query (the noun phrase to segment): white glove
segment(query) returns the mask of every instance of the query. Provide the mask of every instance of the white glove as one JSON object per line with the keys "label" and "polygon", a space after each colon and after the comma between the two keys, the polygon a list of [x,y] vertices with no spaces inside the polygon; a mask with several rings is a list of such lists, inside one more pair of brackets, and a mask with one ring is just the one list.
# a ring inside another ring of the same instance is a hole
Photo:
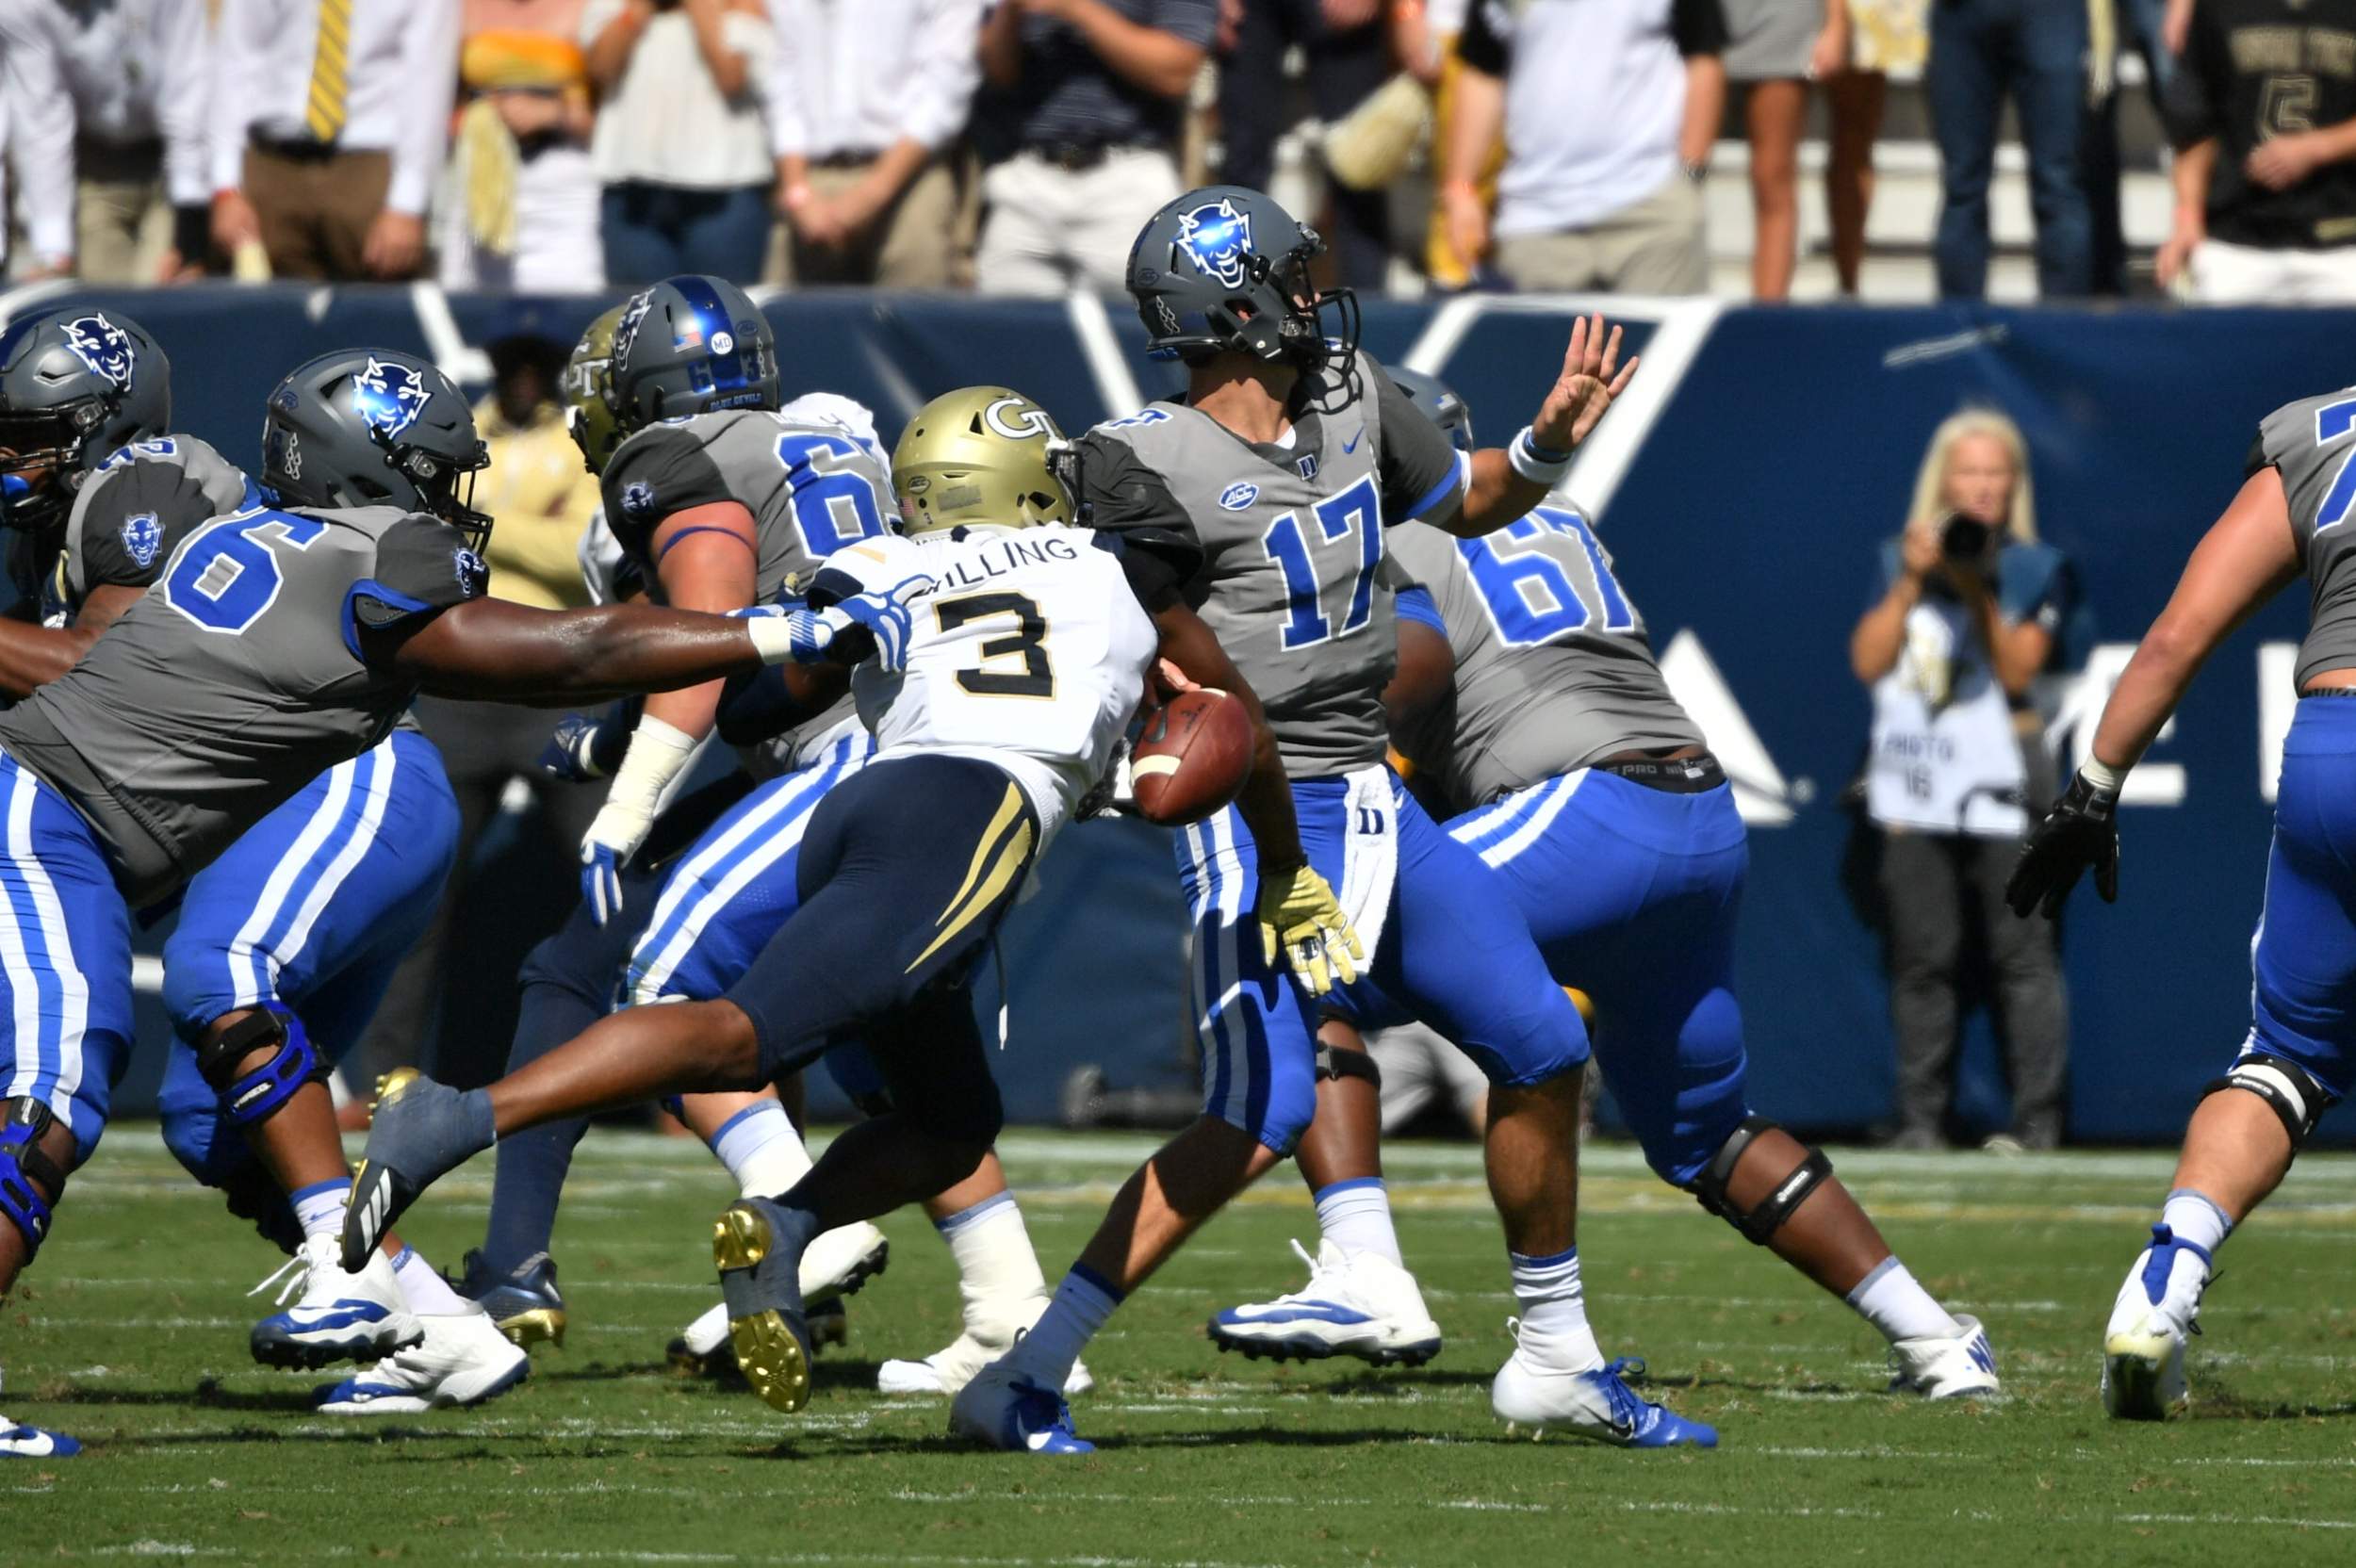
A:
{"label": "white glove", "polygon": [[619,868],[635,854],[650,831],[665,788],[692,760],[700,741],[651,715],[641,718],[604,803],[581,841],[582,892],[597,925],[605,926],[622,908]]}

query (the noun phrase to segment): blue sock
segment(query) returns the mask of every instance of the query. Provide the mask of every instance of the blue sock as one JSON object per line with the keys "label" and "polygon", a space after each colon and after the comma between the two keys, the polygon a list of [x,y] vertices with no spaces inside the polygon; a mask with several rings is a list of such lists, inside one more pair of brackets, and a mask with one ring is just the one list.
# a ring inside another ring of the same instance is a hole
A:
{"label": "blue sock", "polygon": [[[586,1132],[587,1118],[543,1123],[500,1139],[496,1146],[496,1179],[482,1252],[483,1264],[500,1274],[511,1273],[537,1254],[550,1251],[553,1227],[574,1148]],[[517,1028],[507,1067],[510,1073],[548,1054],[597,1022],[602,1011],[571,988],[537,982],[523,988]]]}
{"label": "blue sock", "polygon": [[1123,1299],[1123,1293],[1087,1266],[1075,1264],[1058,1287],[1046,1312],[1020,1341],[1011,1354],[1014,1364],[1046,1388],[1060,1392],[1082,1350]]}
{"label": "blue sock", "polygon": [[349,1177],[320,1182],[298,1190],[288,1197],[305,1239],[323,1233],[340,1234],[352,1185]]}
{"label": "blue sock", "polygon": [[1402,1263],[1383,1179],[1377,1177],[1339,1181],[1315,1192],[1314,1199],[1323,1237],[1340,1248],[1356,1252],[1373,1252],[1395,1264]]}

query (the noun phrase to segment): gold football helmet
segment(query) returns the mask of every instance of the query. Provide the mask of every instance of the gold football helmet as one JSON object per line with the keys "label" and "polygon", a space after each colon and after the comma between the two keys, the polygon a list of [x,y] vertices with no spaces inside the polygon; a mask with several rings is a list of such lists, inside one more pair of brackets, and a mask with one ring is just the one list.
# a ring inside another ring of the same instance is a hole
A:
{"label": "gold football helmet", "polygon": [[1078,500],[1070,476],[1072,447],[1046,411],[1020,393],[999,386],[972,386],[946,394],[922,407],[904,429],[892,457],[893,481],[905,535],[916,536],[967,525],[1017,528],[1075,522]]}
{"label": "gold football helmet", "polygon": [[591,472],[600,474],[624,436],[612,402],[612,352],[616,328],[627,308],[627,302],[604,312],[592,321],[572,351],[562,373],[558,388],[567,428]]}

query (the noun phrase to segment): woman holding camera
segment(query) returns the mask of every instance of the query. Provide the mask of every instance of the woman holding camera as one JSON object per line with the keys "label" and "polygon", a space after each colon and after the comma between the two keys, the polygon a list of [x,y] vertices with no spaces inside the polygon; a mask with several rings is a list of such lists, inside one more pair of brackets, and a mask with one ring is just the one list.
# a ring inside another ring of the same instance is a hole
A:
{"label": "woman holding camera", "polygon": [[1853,671],[1873,694],[1873,723],[1866,774],[1866,809],[1884,835],[1881,873],[1898,1054],[1899,1148],[1944,1145],[1959,1019],[1959,964],[1970,935],[1987,954],[2011,1083],[2013,1123],[1989,1145],[2052,1148],[2059,1138],[2068,1023],[2053,932],[2043,923],[2008,919],[2003,890],[2031,821],[2027,810],[2051,792],[2051,769],[2030,688],[2050,664],[2073,590],[2066,559],[2037,540],[2025,446],[2017,426],[1999,413],[1970,410],[1947,419],[1934,434],[1918,478],[1906,529],[1883,547],[1883,593],[1852,632]]}

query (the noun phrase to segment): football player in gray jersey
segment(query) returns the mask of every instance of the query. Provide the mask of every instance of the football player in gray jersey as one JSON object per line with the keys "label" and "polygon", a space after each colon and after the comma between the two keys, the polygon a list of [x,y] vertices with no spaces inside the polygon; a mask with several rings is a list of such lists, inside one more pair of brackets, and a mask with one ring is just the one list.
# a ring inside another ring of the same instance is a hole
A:
{"label": "football player in gray jersey", "polygon": [[[1951,1317],[1899,1263],[1822,1155],[1748,1108],[1741,1018],[1733,988],[1733,931],[1747,863],[1744,830],[1724,774],[1661,676],[1638,612],[1584,515],[1554,503],[1483,539],[1453,539],[1421,527],[1394,531],[1389,547],[1415,584],[1399,595],[1399,673],[1386,694],[1397,747],[1458,812],[1448,831],[1495,870],[1518,905],[1557,981],[1585,989],[1595,1005],[1595,1053],[1617,1102],[1657,1173],[1855,1307],[1890,1341],[1897,1385],[1936,1397],[1996,1392],[1992,1354],[1975,1319]],[[1362,1075],[1320,1083],[1317,1120],[1297,1153],[1304,1177],[1320,1192],[1379,1182],[1380,1097]],[[1286,1353],[1290,1335],[1316,1334],[1332,1293],[1317,1282],[1279,1302],[1229,1310],[1212,1321],[1214,1342],[1252,1354]],[[1471,425],[1460,399],[1438,382],[1401,375],[1419,407],[1469,451]],[[1528,1369],[1517,1355],[1497,1378],[1493,1404],[1509,1420],[1535,1417]],[[1329,1019],[1320,1038],[1334,1051],[1360,1049],[1349,1024]]]}
{"label": "football player in gray jersey", "polygon": [[2166,726],[2205,660],[2250,614],[2304,572],[2312,615],[2297,665],[2298,710],[2283,743],[2274,830],[2252,958],[2253,1025],[2235,1056],[2195,1106],[2159,1220],[2122,1284],[2104,1333],[2102,1393],[2115,1417],[2160,1420],[2189,1403],[2184,1355],[2219,1245],[2285,1177],[2299,1148],[2328,1109],[2356,1086],[2356,387],[2289,402],[2262,421],[2240,490],[2194,550],[2172,596],[2139,645],[2104,708],[2086,764],[2025,844],[2007,893],[2016,915],[2053,917],[2086,869],[2105,902],[2118,895],[2117,808],[2125,777]]}
{"label": "football player in gray jersey", "polygon": [[[289,375],[269,400],[262,481],[286,505],[237,511],[196,529],[172,554],[161,575],[74,666],[0,719],[0,784],[14,800],[0,854],[0,881],[19,890],[0,910],[8,1062],[0,1108],[0,1292],[8,1287],[46,1233],[68,1172],[95,1148],[131,1042],[129,912],[169,900],[255,824],[330,766],[378,744],[419,689],[459,696],[568,700],[697,684],[778,662],[823,660],[835,633],[873,607],[852,602],[831,620],[733,619],[633,606],[549,613],[481,597],[484,571],[476,547],[489,521],[465,506],[466,476],[484,459],[463,397],[430,365],[392,351],[358,351],[316,359]],[[294,1095],[315,1062],[273,1014],[257,1008],[225,1017],[200,1063],[206,1080],[255,1099]],[[25,326],[0,334],[0,367],[15,362]],[[344,1179],[340,1155],[314,1180]]]}
{"label": "football player in gray jersey", "polygon": [[[1253,779],[1287,778],[1298,842],[1265,843],[1233,808],[1180,834],[1176,858],[1193,922],[1194,989],[1207,1092],[1203,1115],[1132,1178],[1031,1334],[959,1396],[953,1424],[999,1446],[1024,1446],[1022,1415],[1055,1387],[1092,1332],[1204,1219],[1292,1151],[1313,1115],[1317,1076],[1317,994],[1395,997],[1473,1054],[1494,1084],[1485,1152],[1525,1324],[1518,1357],[1545,1369],[1552,1425],[1623,1446],[1713,1445],[1714,1432],[1635,1396],[1597,1349],[1579,1292],[1575,1237],[1576,1148],[1586,1033],[1493,874],[1436,827],[1388,769],[1383,696],[1396,656],[1384,535],[1418,524],[1473,536],[1503,527],[1542,500],[1629,373],[1599,318],[1577,324],[1560,378],[1510,449],[1460,454],[1356,347],[1350,302],[1321,300],[1307,273],[1319,238],[1260,192],[1218,186],[1184,195],[1150,219],[1132,252],[1127,279],[1155,354],[1186,366],[1186,394],[1094,430],[1079,442],[1080,471],[1099,530],[1184,538],[1201,564],[1164,582],[1147,607],[1160,616],[1199,610],[1200,646],[1172,632],[1173,659],[1194,682],[1257,694],[1273,743]],[[1349,1273],[1352,1310],[1322,1314],[1329,1327],[1371,1323],[1364,1354],[1414,1364],[1437,1353],[1441,1338],[1399,1259],[1386,1200],[1378,1184],[1318,1193],[1321,1210],[1348,1207],[1350,1243],[1318,1265],[1320,1277]],[[1329,340],[1320,307],[1339,302],[1341,337]]]}

